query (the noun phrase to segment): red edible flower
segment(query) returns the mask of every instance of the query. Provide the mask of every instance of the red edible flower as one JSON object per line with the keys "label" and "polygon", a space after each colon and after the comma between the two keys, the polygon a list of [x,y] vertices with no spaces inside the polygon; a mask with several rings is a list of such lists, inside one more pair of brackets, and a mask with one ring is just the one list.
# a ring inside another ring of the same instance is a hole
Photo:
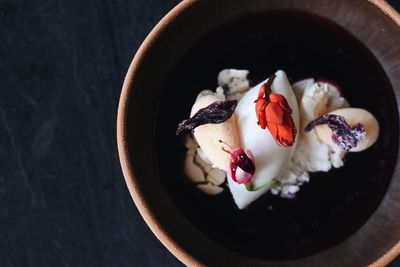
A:
{"label": "red edible flower", "polygon": [[258,124],[263,130],[267,127],[275,140],[279,144],[286,147],[292,146],[295,140],[297,130],[291,115],[292,111],[284,95],[272,93],[270,87],[275,77],[274,73],[269,78],[267,82],[262,85],[259,91],[257,100],[255,101],[256,105],[256,113],[258,120]]}
{"label": "red edible flower", "polygon": [[222,150],[230,154],[232,158],[227,166],[227,171],[235,182],[239,184],[243,184],[247,186],[251,185],[251,180],[254,175],[255,171],[255,160],[253,155],[250,150],[241,148],[241,147],[234,149],[228,144],[226,142],[219,140],[220,143],[223,143],[228,146],[231,150],[228,150],[222,146]]}

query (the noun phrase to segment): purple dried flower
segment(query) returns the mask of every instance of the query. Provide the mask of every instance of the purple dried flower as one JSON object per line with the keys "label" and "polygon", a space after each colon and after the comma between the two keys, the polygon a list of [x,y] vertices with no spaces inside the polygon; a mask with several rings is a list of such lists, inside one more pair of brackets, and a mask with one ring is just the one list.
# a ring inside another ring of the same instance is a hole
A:
{"label": "purple dried flower", "polygon": [[329,126],[332,131],[332,139],[334,143],[344,150],[347,151],[357,146],[358,142],[364,139],[366,135],[366,133],[363,125],[359,123],[352,127],[346,122],[344,117],[338,115],[330,114],[326,114],[310,122],[305,128],[305,132],[311,131],[315,126],[325,124]]}
{"label": "purple dried flower", "polygon": [[197,127],[202,125],[211,123],[212,124],[219,124],[224,122],[230,118],[233,114],[238,102],[237,100],[233,100],[229,101],[218,101],[214,102],[206,107],[199,110],[190,118],[185,120],[178,124],[178,127],[175,135],[179,135],[182,131],[193,131]]}

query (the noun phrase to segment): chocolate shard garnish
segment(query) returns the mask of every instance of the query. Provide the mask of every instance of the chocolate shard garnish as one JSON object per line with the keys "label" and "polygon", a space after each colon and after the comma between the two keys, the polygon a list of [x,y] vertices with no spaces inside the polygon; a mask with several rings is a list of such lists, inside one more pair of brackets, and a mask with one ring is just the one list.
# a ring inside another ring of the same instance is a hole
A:
{"label": "chocolate shard garnish", "polygon": [[206,107],[199,110],[190,118],[185,120],[178,124],[178,129],[177,127],[176,136],[185,131],[193,131],[197,127],[201,125],[208,124],[217,124],[222,123],[229,119],[233,114],[238,102],[235,100],[231,100],[229,101],[218,101],[214,102]]}
{"label": "chocolate shard garnish", "polygon": [[359,123],[352,127],[347,123],[344,117],[338,115],[330,114],[326,114],[310,122],[305,128],[305,132],[311,131],[314,127],[318,125],[327,124],[332,131],[332,139],[334,143],[344,150],[347,151],[357,146],[358,142],[364,139],[366,135],[366,133],[363,125]]}

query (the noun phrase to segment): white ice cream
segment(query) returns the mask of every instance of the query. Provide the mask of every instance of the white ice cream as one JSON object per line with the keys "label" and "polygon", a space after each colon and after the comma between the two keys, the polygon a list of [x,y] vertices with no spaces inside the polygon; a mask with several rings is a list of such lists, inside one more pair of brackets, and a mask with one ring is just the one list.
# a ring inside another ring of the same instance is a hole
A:
{"label": "white ice cream", "polygon": [[[285,147],[278,145],[270,133],[268,129],[262,129],[257,123],[257,119],[254,102],[257,98],[260,86],[267,81],[265,81],[252,88],[247,92],[239,102],[235,112],[237,120],[241,146],[246,149],[250,149],[255,158],[256,171],[252,181],[255,188],[262,187],[258,190],[254,191],[248,191],[243,184],[238,184],[228,177],[228,183],[234,200],[238,208],[242,209],[246,207],[270,189],[271,185],[269,185],[272,179],[277,178],[285,168],[292,156],[296,148],[297,140],[292,147]],[[280,70],[275,73],[276,77],[273,82],[271,88],[273,93],[278,93],[284,95],[293,112],[292,117],[298,130],[299,124],[299,115],[297,101],[291,86],[285,73]]]}

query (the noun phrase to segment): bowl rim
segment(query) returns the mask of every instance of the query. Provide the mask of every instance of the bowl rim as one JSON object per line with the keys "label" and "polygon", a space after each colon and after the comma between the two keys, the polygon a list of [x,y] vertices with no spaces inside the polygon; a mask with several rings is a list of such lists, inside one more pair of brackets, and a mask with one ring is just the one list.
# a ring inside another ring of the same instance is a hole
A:
{"label": "bowl rim", "polygon": [[[156,25],[147,36],[137,51],[129,67],[126,75],[123,84],[119,101],[117,116],[117,144],[119,157],[122,170],[125,181],[131,196],[142,217],[152,232],[167,249],[179,260],[187,266],[204,266],[206,265],[192,256],[170,236],[154,215],[149,207],[147,202],[141,192],[135,176],[133,170],[131,159],[128,151],[127,120],[128,113],[127,109],[132,89],[132,85],[138,73],[140,66],[150,49],[153,43],[157,40],[160,35],[180,14],[200,0],[183,0],[165,15]],[[366,0],[381,11],[384,15],[389,17],[392,20],[400,27],[400,14],[388,3],[384,0]],[[370,266],[386,266],[398,256],[400,255],[400,239],[391,249],[387,251],[379,258],[374,261]]]}

